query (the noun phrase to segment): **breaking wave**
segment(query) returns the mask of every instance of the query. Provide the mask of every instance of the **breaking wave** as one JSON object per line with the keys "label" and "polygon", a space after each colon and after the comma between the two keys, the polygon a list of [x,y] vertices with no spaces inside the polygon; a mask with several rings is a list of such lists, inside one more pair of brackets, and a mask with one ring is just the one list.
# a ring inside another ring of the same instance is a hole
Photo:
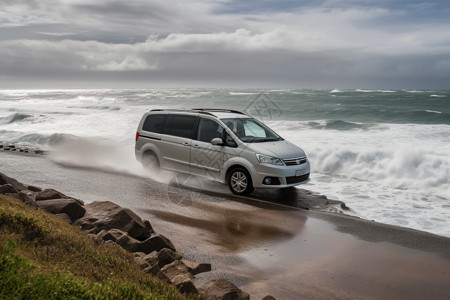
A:
{"label": "breaking wave", "polygon": [[4,117],[0,117],[0,124],[9,124],[22,121],[33,117],[32,115],[19,113],[15,113]]}

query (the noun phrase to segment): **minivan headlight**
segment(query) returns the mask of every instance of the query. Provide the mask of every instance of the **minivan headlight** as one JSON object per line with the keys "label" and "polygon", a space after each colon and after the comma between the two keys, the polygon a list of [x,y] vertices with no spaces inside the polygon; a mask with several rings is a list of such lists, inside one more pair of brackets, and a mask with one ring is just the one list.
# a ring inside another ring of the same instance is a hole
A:
{"label": "minivan headlight", "polygon": [[276,165],[284,165],[283,161],[282,160],[278,158],[265,155],[260,154],[256,154],[256,156],[258,160],[260,163],[264,163]]}

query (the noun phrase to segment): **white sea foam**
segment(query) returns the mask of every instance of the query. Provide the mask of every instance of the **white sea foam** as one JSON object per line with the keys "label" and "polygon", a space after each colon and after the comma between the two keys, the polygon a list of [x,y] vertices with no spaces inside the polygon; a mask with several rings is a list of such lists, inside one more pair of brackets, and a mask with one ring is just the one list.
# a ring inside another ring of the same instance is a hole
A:
{"label": "white sea foam", "polygon": [[244,95],[256,95],[260,93],[250,92],[230,92],[227,94],[235,96]]}
{"label": "white sea foam", "polygon": [[329,93],[341,93],[342,91],[338,89],[334,89]]}
{"label": "white sea foam", "polygon": [[270,125],[285,137],[303,148],[310,158],[312,169],[312,180],[306,187],[336,199],[344,201],[362,217],[382,222],[424,230],[443,235],[450,236],[450,228],[447,223],[450,212],[450,158],[449,131],[447,125],[412,125],[386,124],[368,131],[334,131],[307,128],[304,123],[274,122]]}

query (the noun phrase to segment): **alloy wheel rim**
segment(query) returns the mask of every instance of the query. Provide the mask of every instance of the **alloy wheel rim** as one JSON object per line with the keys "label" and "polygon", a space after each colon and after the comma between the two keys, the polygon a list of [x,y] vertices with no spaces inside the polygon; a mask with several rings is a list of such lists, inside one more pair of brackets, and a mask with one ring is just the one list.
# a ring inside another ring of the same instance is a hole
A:
{"label": "alloy wheel rim", "polygon": [[246,188],[248,184],[247,180],[247,176],[242,172],[238,171],[238,172],[233,173],[231,177],[231,183],[233,190],[234,190],[240,193],[244,191]]}

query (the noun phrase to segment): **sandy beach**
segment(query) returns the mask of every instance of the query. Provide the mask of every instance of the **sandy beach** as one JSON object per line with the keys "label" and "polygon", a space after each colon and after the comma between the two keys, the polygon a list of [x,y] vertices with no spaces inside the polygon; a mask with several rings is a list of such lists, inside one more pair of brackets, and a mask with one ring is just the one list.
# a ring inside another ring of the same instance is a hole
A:
{"label": "sandy beach", "polygon": [[[298,199],[274,195],[274,201],[262,196],[238,198],[222,190],[210,192],[214,185],[202,186],[208,190],[189,189],[184,186],[165,185],[148,179],[88,169],[66,167],[52,163],[44,156],[1,152],[1,171],[25,183],[57,189],[87,202],[107,200],[132,209],[142,217],[150,220],[155,229],[171,239],[175,245],[187,258],[212,262],[213,270],[198,277],[199,284],[215,277],[226,277],[256,299],[269,294],[280,299],[446,299],[450,291],[450,239],[419,231],[377,223],[337,213],[312,210],[316,201],[320,210],[324,210],[324,197],[303,192],[296,194]],[[306,203],[310,206],[310,211],[298,207]],[[341,206],[331,203],[333,209]]]}

